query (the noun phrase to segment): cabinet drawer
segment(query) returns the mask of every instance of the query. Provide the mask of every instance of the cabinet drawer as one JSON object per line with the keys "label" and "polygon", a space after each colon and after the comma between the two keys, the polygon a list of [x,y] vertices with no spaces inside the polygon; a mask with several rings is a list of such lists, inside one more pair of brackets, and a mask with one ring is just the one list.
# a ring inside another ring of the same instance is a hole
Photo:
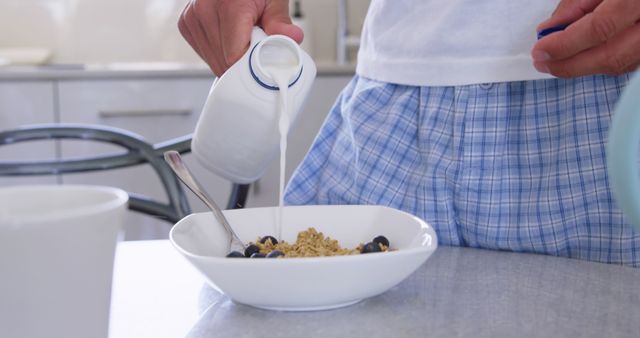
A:
{"label": "cabinet drawer", "polygon": [[[30,124],[53,123],[55,120],[53,91],[53,83],[46,81],[5,81],[0,83],[0,130],[7,130]],[[13,161],[32,160],[52,160],[56,158],[56,143],[52,141],[37,141],[17,144],[0,146],[0,159]],[[0,186],[23,184],[48,184],[56,182],[56,176],[35,176],[33,177],[0,177]]]}
{"label": "cabinet drawer", "polygon": [[144,136],[149,142],[157,142],[184,135],[192,132],[213,80],[199,78],[187,79],[120,80],[82,81],[63,81],[59,83],[60,122],[94,123],[122,128]]}
{"label": "cabinet drawer", "polygon": [[[147,142],[156,143],[193,133],[201,110],[213,80],[201,79],[160,79],[162,80],[64,81],[60,83],[60,121],[66,123],[87,123],[120,128],[141,135]],[[131,192],[143,194],[165,203],[167,199],[157,175],[148,164],[135,167],[101,172],[66,175],[63,178],[64,183],[99,184],[119,187]],[[126,224],[126,239],[166,238],[170,225],[165,222],[130,212]],[[208,172],[188,155],[185,159],[218,204],[225,205],[231,188],[231,183]],[[61,143],[61,153],[63,158],[70,158],[117,152],[123,152],[121,148],[94,142],[78,141],[66,141]],[[193,211],[204,211],[206,207],[187,191]]]}

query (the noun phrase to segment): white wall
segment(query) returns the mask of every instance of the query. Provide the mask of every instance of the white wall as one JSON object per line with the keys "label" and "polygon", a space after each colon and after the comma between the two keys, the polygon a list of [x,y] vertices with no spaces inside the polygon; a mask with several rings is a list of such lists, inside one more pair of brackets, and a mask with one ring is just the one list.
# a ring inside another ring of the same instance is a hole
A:
{"label": "white wall", "polygon": [[[0,47],[46,47],[53,50],[52,62],[63,63],[140,62],[147,61],[161,61],[195,63],[200,61],[183,40],[176,27],[177,18],[187,0],[0,0]],[[337,7],[338,0],[302,0],[302,6],[311,24],[314,56],[317,61],[331,61],[335,59],[335,46]],[[358,31],[370,0],[349,0],[350,25],[354,33]]]}
{"label": "white wall", "polygon": [[[310,36],[312,43],[313,57],[318,62],[331,62],[336,60],[336,47],[337,25],[338,17],[337,12],[338,0],[301,0],[302,9],[310,24],[311,32],[306,32],[306,36]],[[356,35],[360,35],[362,25],[370,0],[347,0],[348,29],[351,34]],[[351,52],[351,60],[355,60],[355,48]],[[291,5],[294,0],[290,0]]]}
{"label": "white wall", "polygon": [[176,18],[184,4],[184,0],[0,0],[0,47],[47,47],[53,50],[53,61],[61,63],[104,62],[170,61],[197,62],[197,58],[182,40],[176,27]]}

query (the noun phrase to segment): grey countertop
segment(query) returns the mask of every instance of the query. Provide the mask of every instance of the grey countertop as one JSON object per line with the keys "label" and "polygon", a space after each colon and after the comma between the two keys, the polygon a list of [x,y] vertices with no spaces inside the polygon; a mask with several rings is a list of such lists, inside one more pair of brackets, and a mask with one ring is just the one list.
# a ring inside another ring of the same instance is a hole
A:
{"label": "grey countertop", "polygon": [[[213,76],[212,72],[203,64],[191,64],[169,63],[152,62],[148,63],[123,63],[101,64],[55,64],[36,66],[10,66],[0,67],[0,81],[64,80],[89,79],[147,78],[203,77],[208,78]],[[353,75],[355,71],[355,65],[341,65],[319,62],[317,64],[318,76],[346,76]]]}
{"label": "grey countertop", "polygon": [[[638,337],[640,329],[640,270],[631,268],[556,257],[463,248],[440,247],[422,267],[405,281],[383,294],[342,309],[314,312],[281,312],[262,310],[239,304],[205,284],[201,276],[165,241],[122,243],[118,249],[112,306],[111,337],[173,336],[167,333],[191,337],[410,337]],[[155,260],[161,261],[154,270],[148,268]],[[144,299],[153,299],[152,305]]]}

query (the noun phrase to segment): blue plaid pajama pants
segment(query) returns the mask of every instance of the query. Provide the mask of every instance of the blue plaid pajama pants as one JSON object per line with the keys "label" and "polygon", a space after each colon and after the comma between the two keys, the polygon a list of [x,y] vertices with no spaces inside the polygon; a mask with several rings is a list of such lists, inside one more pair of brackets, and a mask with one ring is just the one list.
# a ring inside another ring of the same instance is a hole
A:
{"label": "blue plaid pajama pants", "polygon": [[341,93],[308,153],[288,183],[285,204],[364,204],[383,205],[406,211],[427,221],[437,232],[439,244],[547,254],[602,262],[640,266],[640,233],[631,227],[614,201],[607,177],[605,152],[608,129],[615,104],[629,77],[592,76],[567,80],[555,79],[446,87],[420,87],[390,84],[356,76]]}

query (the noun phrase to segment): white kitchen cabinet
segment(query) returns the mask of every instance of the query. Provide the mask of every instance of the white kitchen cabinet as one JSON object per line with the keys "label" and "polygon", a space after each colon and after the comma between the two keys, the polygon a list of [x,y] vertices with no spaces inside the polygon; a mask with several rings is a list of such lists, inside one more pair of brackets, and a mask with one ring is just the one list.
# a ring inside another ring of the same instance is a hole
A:
{"label": "white kitchen cabinet", "polygon": [[[7,130],[30,124],[51,123],[55,121],[54,90],[54,84],[49,81],[0,81],[0,130]],[[0,159],[5,160],[14,160],[18,161],[52,159],[56,159],[56,143],[52,141],[35,141],[0,147]],[[57,182],[55,176],[33,176],[31,177],[0,177],[0,186],[24,184],[53,184]]]}
{"label": "white kitchen cabinet", "polygon": [[[138,134],[151,143],[160,142],[192,133],[212,82],[210,78],[172,78],[141,80],[134,79],[65,81],[59,82],[60,123],[87,123],[120,128]],[[100,184],[119,187],[129,191],[146,195],[163,202],[167,200],[159,180],[149,165],[142,165],[136,167],[99,172],[64,175],[63,183]],[[149,238],[166,238],[170,227],[169,223],[135,213],[130,213],[126,225],[126,239]],[[207,172],[190,155],[186,155],[186,160],[201,182],[217,202],[224,206],[230,193],[231,183]],[[63,141],[61,148],[61,158],[69,158],[124,151],[114,146],[83,141]],[[185,189],[190,199],[192,208],[196,211],[205,210],[204,205]]]}
{"label": "white kitchen cabinet", "polygon": [[[120,128],[137,134],[153,144],[192,133],[213,80],[207,76],[186,76],[179,76],[146,78],[141,76],[54,77],[37,81],[0,81],[0,127],[6,129],[28,124],[57,122],[66,123],[85,123]],[[340,91],[351,79],[350,75],[325,76],[317,77],[303,110],[289,136],[286,175],[288,179],[305,154]],[[68,184],[97,184],[120,187],[128,191],[146,195],[163,202],[167,200],[157,176],[147,164],[137,167],[105,171],[65,175],[57,181]],[[0,158],[33,159],[73,158],[124,151],[117,147],[90,141],[74,140],[55,143],[50,141],[16,146],[0,147]],[[274,206],[278,204],[279,192],[279,162],[276,158],[262,178],[251,187],[247,203],[248,207]],[[126,239],[166,238],[171,224],[145,215],[130,212],[126,224]],[[231,190],[231,183],[204,169],[189,153],[184,158],[199,180],[220,206],[225,207]],[[0,178],[0,185],[24,183],[56,183],[56,177]],[[205,211],[206,207],[185,187],[193,212]]]}

